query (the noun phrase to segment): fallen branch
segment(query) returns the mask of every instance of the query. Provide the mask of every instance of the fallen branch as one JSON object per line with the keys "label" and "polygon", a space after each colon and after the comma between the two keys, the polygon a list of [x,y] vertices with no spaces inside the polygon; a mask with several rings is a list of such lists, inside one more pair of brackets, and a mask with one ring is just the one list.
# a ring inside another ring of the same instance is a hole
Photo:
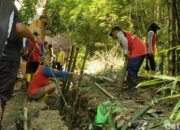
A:
{"label": "fallen branch", "polygon": [[113,96],[103,88],[98,84],[95,82],[95,85],[105,94],[110,98],[113,100],[116,98]]}
{"label": "fallen branch", "polygon": [[91,77],[95,79],[101,80],[102,81],[106,81],[112,83],[114,83],[116,79],[108,78],[110,77],[101,76],[97,76],[92,74],[84,73],[84,75]]}

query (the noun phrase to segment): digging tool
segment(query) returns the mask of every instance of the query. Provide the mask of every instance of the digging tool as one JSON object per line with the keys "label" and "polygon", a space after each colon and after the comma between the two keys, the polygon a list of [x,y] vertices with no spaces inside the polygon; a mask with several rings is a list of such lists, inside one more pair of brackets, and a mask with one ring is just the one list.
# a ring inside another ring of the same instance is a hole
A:
{"label": "digging tool", "polygon": [[127,74],[126,76],[128,62],[128,59],[125,59],[125,60],[122,71],[122,78],[120,79],[119,86],[119,90],[121,90],[123,85],[124,80],[125,81]]}

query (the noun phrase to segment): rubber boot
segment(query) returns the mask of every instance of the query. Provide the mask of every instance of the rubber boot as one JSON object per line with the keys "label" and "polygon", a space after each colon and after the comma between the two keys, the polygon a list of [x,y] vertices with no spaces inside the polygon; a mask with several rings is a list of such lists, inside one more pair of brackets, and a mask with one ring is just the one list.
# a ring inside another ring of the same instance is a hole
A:
{"label": "rubber boot", "polygon": [[152,75],[156,74],[156,71],[152,71],[152,70],[148,73]]}
{"label": "rubber boot", "polygon": [[135,77],[127,77],[127,84],[129,89],[134,89],[137,84],[137,81]]}
{"label": "rubber boot", "polygon": [[148,70],[144,70],[144,74],[149,74],[149,71]]}
{"label": "rubber boot", "polygon": [[26,81],[29,83],[31,79],[31,75],[32,74],[28,73],[26,75]]}

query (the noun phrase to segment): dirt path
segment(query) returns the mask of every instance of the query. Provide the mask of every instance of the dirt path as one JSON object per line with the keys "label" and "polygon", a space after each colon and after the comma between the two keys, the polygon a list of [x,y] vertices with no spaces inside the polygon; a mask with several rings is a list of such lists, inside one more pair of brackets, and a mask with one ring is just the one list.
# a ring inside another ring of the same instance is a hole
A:
{"label": "dirt path", "polygon": [[[29,125],[30,130],[68,130],[68,128],[60,115],[58,110],[52,110],[48,109],[50,108],[44,101],[32,102],[28,101],[27,98],[26,94],[22,92],[18,93],[16,93],[16,94],[7,104],[4,115],[3,124],[4,128],[7,130],[16,130],[16,125],[15,121],[18,122],[20,122],[20,120],[23,120],[23,108],[26,107],[28,108]],[[21,127],[21,125],[23,124],[19,123]],[[20,130],[20,129],[21,128],[17,129]]]}

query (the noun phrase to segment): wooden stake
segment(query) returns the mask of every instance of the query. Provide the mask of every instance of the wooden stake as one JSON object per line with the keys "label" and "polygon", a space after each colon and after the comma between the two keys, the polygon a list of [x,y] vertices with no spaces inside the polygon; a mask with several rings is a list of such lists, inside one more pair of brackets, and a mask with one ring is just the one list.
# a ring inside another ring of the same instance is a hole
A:
{"label": "wooden stake", "polygon": [[28,108],[26,107],[24,107],[24,130],[28,130]]}

